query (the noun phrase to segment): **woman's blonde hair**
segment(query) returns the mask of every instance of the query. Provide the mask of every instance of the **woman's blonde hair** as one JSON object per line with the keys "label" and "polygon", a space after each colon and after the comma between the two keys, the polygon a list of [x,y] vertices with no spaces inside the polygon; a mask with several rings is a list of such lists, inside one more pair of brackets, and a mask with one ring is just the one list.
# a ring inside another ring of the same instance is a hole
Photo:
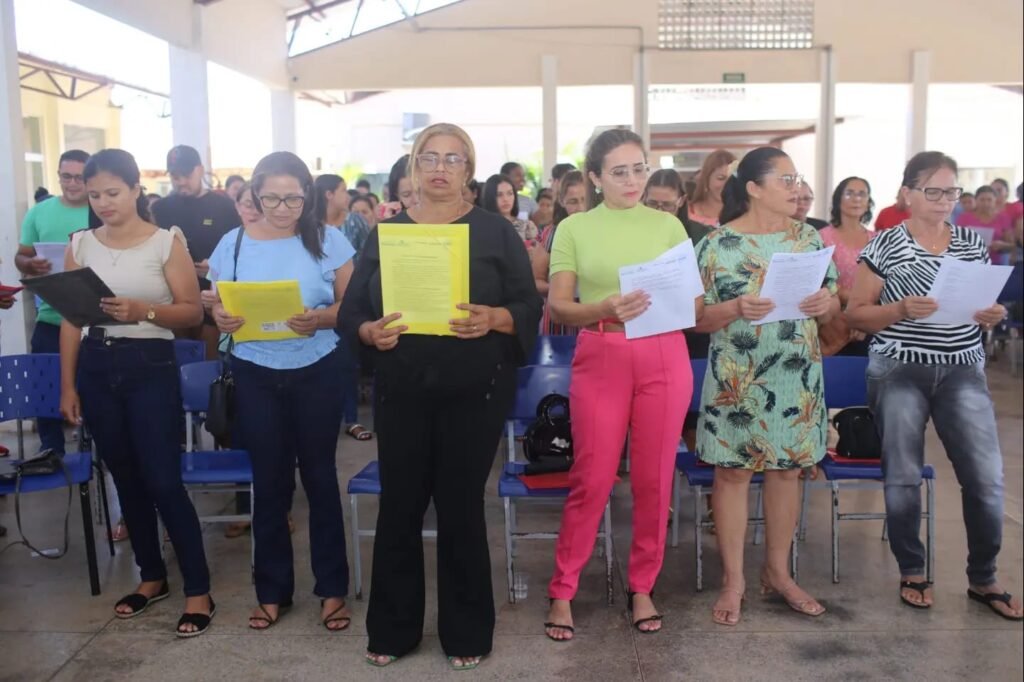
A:
{"label": "woman's blonde hair", "polygon": [[718,149],[710,154],[705,160],[696,178],[696,186],[692,195],[687,198],[690,203],[701,203],[706,199],[710,190],[710,179],[715,170],[728,165],[736,161],[736,157],[730,152],[724,149]]}
{"label": "woman's blonde hair", "polygon": [[437,123],[425,128],[417,137],[409,157],[407,173],[415,191],[420,191],[416,169],[416,160],[429,140],[436,136],[445,135],[454,137],[460,140],[465,149],[466,161],[466,182],[474,178],[476,157],[473,142],[467,133],[459,126],[448,123]]}

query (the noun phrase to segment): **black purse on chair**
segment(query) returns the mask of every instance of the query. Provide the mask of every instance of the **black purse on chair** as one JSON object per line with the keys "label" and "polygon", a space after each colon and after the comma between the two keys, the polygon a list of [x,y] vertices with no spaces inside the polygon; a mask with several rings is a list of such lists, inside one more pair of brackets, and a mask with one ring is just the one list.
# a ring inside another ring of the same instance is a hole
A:
{"label": "black purse on chair", "polygon": [[549,394],[539,401],[536,411],[537,419],[526,428],[522,443],[524,454],[528,462],[524,473],[528,475],[533,474],[563,472],[570,470],[573,454],[572,433],[568,398],[557,394]]}
{"label": "black purse on chair", "polygon": [[[235,417],[235,388],[233,376],[230,367],[230,355],[234,344],[233,337],[229,342],[227,350],[227,361],[224,362],[221,374],[210,386],[209,399],[205,423],[206,430],[212,435],[219,446],[225,447],[229,446]],[[237,281],[237,271],[239,255],[245,228],[240,227],[234,248],[233,261],[233,274],[232,281]]]}
{"label": "black purse on chair", "polygon": [[833,418],[833,423],[839,435],[836,452],[839,456],[851,459],[874,460],[880,459],[882,455],[881,443],[872,413],[867,407],[853,407],[841,410]]}

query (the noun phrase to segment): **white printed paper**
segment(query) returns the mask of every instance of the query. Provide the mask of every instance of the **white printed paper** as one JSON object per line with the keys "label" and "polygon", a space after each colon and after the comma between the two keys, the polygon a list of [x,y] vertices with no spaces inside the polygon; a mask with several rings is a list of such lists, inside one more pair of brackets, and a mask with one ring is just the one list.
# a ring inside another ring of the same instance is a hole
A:
{"label": "white printed paper", "polygon": [[49,274],[56,274],[64,271],[65,261],[66,243],[39,242],[33,245],[36,252],[37,257],[45,259],[49,261],[51,265],[51,269]]}
{"label": "white printed paper", "polygon": [[620,290],[624,295],[638,290],[645,292],[650,298],[650,305],[646,311],[636,318],[625,323],[625,331],[627,339],[641,338],[693,327],[696,323],[695,299],[704,294],[692,241],[688,240],[647,263],[619,268]]}
{"label": "white printed paper", "polygon": [[939,270],[927,296],[938,301],[938,311],[925,318],[920,318],[920,322],[957,325],[977,324],[973,318],[978,311],[988,308],[995,304],[1013,269],[1011,265],[990,265],[978,262],[967,262],[943,256]]}
{"label": "white printed paper", "polygon": [[809,317],[798,309],[801,302],[821,289],[834,251],[834,245],[817,251],[794,253],[773,253],[759,297],[773,301],[775,308],[761,320],[751,321],[752,326],[785,320],[801,320]]}

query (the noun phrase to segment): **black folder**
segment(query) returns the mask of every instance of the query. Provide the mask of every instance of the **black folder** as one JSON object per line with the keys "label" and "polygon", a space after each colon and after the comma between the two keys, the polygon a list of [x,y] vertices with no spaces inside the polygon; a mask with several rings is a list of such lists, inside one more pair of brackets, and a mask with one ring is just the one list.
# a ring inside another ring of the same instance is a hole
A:
{"label": "black folder", "polygon": [[100,309],[100,298],[114,298],[116,296],[90,267],[78,269],[39,277],[27,278],[20,280],[26,289],[37,295],[50,305],[67,321],[79,328],[98,325],[109,326],[131,324],[138,324],[134,322],[119,322]]}

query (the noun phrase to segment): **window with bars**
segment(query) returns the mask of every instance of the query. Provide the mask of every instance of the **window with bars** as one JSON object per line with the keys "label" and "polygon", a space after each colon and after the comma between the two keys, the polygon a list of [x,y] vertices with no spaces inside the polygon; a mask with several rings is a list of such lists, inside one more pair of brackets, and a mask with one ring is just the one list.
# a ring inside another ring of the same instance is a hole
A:
{"label": "window with bars", "polygon": [[807,49],[813,47],[814,0],[659,0],[658,44],[660,48],[686,50]]}

